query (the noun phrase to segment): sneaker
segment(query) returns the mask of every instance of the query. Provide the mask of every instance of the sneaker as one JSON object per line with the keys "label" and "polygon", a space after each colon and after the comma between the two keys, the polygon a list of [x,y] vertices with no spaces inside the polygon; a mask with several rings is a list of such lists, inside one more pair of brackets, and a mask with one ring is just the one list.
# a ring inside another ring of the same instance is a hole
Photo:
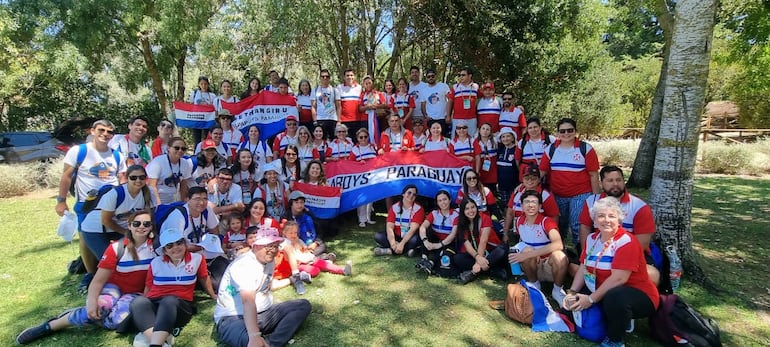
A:
{"label": "sneaker", "polygon": [[290,281],[295,290],[298,295],[304,295],[306,291],[303,282],[300,278],[299,273],[298,273],[296,274],[295,274],[290,277]]}
{"label": "sneaker", "polygon": [[150,341],[142,332],[139,332],[135,337],[133,341],[133,347],[149,347]]}
{"label": "sneaker", "polygon": [[26,329],[19,334],[16,339],[16,344],[27,344],[38,339],[51,335],[53,332],[49,325],[50,320],[36,326],[30,327]]}
{"label": "sneaker", "polygon": [[489,273],[491,278],[495,278],[503,281],[507,281],[508,279],[508,272],[503,268],[492,268]]}
{"label": "sneaker", "polygon": [[601,343],[599,346],[600,347],[625,347],[625,344],[621,341],[617,342],[613,342],[609,340],[609,337],[605,337],[605,338]]}
{"label": "sneaker", "polygon": [[462,284],[466,284],[476,279],[477,275],[477,274],[472,272],[471,270],[466,270],[468,271],[462,272],[459,276],[459,280]]}
{"label": "sneaker", "polygon": [[634,331],[635,325],[635,320],[633,319],[631,319],[628,326],[627,327],[625,331],[627,333],[632,333]]}
{"label": "sneaker", "polygon": [[564,298],[566,297],[566,292],[562,289],[564,288],[559,288],[554,285],[553,289],[552,290],[552,297],[560,307],[563,302]]}
{"label": "sneaker", "polygon": [[349,260],[345,262],[347,263],[346,264],[343,270],[343,274],[346,276],[352,276],[353,272],[352,267],[352,262],[353,261]]}
{"label": "sneaker", "polygon": [[359,225],[360,228],[364,228],[368,225],[364,222],[360,222]]}
{"label": "sneaker", "polygon": [[434,264],[431,260],[427,259],[427,257],[424,257],[418,261],[415,265],[416,269],[421,272],[425,272],[429,275],[431,275]]}
{"label": "sneaker", "polygon": [[377,223],[376,221],[372,220],[367,220],[367,223],[373,225]]}
{"label": "sneaker", "polygon": [[417,255],[417,251],[415,249],[411,249],[407,251],[407,257],[409,257],[411,258],[416,256]]}
{"label": "sneaker", "polygon": [[173,334],[169,334],[165,341],[163,346],[169,346],[169,347],[173,346],[175,341],[175,337]]}
{"label": "sneaker", "polygon": [[335,262],[337,258],[336,254],[334,253],[327,253],[326,256],[326,260],[330,261],[331,262]]}
{"label": "sneaker", "polygon": [[310,285],[312,282],[312,276],[308,273],[304,271],[300,271],[299,273],[299,277],[303,283],[304,282]]}
{"label": "sneaker", "polygon": [[86,273],[79,284],[77,291],[80,295],[87,295],[88,291],[88,288],[92,280],[94,275],[90,273]]}
{"label": "sneaker", "polygon": [[374,252],[375,256],[379,256],[392,255],[392,251],[390,248],[376,247],[374,250]]}

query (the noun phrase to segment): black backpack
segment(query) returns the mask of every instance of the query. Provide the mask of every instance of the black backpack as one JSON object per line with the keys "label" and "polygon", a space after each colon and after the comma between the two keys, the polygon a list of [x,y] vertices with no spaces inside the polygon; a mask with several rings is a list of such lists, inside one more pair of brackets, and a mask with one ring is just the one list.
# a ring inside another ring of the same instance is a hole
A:
{"label": "black backpack", "polygon": [[659,310],[649,319],[651,336],[665,346],[719,347],[722,346],[719,327],[716,321],[704,317],[675,294],[669,295],[661,295]]}

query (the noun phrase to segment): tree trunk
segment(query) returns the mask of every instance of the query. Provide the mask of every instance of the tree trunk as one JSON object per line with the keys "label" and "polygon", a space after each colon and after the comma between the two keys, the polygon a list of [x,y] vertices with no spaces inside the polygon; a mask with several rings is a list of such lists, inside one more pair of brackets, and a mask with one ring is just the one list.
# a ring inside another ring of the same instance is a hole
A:
{"label": "tree trunk", "polygon": [[654,0],[655,13],[657,17],[664,34],[664,44],[662,54],[662,63],[660,75],[657,84],[644,134],[641,140],[634,162],[633,169],[627,184],[630,187],[636,187],[649,188],[651,184],[653,172],[654,164],[663,108],[663,102],[668,68],[674,19],[669,10],[666,0]]}
{"label": "tree trunk", "polygon": [[676,13],[665,90],[661,123],[650,194],[650,204],[656,219],[657,227],[665,245],[675,245],[681,258],[686,275],[692,280],[705,286],[713,288],[695,259],[692,244],[691,221],[693,182],[693,174],[699,141],[700,118],[705,103],[712,37],[715,20],[717,0],[679,0],[676,5]]}
{"label": "tree trunk", "polygon": [[177,84],[177,92],[175,98],[175,100],[179,101],[183,101],[185,98],[185,93],[184,76],[186,60],[186,54],[187,50],[185,49],[179,52],[177,59],[176,64],[177,78],[176,76]]}
{"label": "tree trunk", "polygon": [[141,46],[141,50],[146,67],[150,75],[152,82],[152,86],[157,98],[159,108],[162,113],[165,114],[169,111],[167,97],[160,72],[154,58],[149,37],[149,33],[144,32],[139,35],[139,39]]}

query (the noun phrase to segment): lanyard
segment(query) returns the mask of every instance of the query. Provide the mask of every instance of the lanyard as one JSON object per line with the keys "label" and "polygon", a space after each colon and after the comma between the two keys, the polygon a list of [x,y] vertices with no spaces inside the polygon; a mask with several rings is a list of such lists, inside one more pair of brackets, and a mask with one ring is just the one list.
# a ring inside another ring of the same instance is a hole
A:
{"label": "lanyard", "polygon": [[[614,234],[608,241],[604,242],[603,247],[601,251],[597,256],[596,260],[594,261],[593,272],[592,274],[591,271],[587,269],[590,275],[596,276],[598,265],[598,264],[605,253],[615,242],[614,238]],[[593,253],[594,250],[596,246],[596,243],[594,243],[591,248],[588,254],[586,255],[588,256]],[[602,237],[599,234],[598,237]]]}
{"label": "lanyard", "polygon": [[179,182],[179,180],[181,177],[181,159],[178,165],[178,172],[176,173],[174,173],[173,166],[168,155],[166,155],[168,161],[169,167],[173,177],[176,178],[176,182],[175,186],[178,186]]}

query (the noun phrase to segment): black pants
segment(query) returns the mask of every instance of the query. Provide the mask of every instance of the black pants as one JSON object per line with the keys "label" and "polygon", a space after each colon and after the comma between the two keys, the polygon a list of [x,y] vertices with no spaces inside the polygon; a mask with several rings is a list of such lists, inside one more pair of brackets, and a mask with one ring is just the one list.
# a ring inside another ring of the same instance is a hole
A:
{"label": "black pants", "polygon": [[[391,248],[387,237],[387,233],[384,231],[382,232],[377,232],[374,237],[375,240],[379,247],[384,248]],[[408,239],[403,251],[405,255],[408,250],[418,248],[420,245],[420,241],[416,232],[409,241]],[[403,239],[397,235],[395,238],[398,243]]]}
{"label": "black pants", "polygon": [[648,317],[655,313],[654,305],[646,294],[638,289],[626,286],[620,286],[611,289],[607,292],[601,301],[602,307],[605,317],[607,328],[607,336],[611,341],[616,342],[622,341],[626,329],[631,319],[635,319]]}
{"label": "black pants", "polygon": [[343,124],[347,126],[348,130],[348,136],[352,138],[354,138],[356,134],[356,133],[359,129],[364,128],[368,130],[368,122],[366,121],[351,121],[349,122],[343,122]]}
{"label": "black pants", "polygon": [[[337,121],[333,120],[319,120],[315,123],[318,123],[323,129],[325,135],[326,135],[327,139],[334,139],[336,135],[335,130],[336,132],[336,127]],[[350,134],[352,133],[348,132],[348,137],[355,138],[355,134]],[[311,129],[310,128],[311,134],[313,129]]]}
{"label": "black pants", "polygon": [[[485,256],[485,257],[489,263],[489,268],[491,269],[500,266],[505,263],[507,255],[507,248],[503,245],[501,245],[496,247]],[[454,258],[454,262],[460,271],[472,270],[472,268],[475,263],[475,259],[468,253],[458,253]]]}
{"label": "black pants", "polygon": [[152,327],[154,331],[163,331],[172,333],[174,329],[184,327],[190,320],[194,312],[194,307],[192,302],[186,301],[174,296],[169,295],[159,298],[149,299],[143,296],[139,296],[131,302],[130,309],[134,325],[142,332]]}
{"label": "black pants", "polygon": [[[264,339],[272,346],[284,346],[292,337],[306,319],[311,310],[311,305],[308,300],[300,299],[275,304],[263,312],[258,313],[258,324],[261,331],[269,335]],[[217,333],[221,342],[231,347],[244,347],[248,345],[249,338],[242,316],[229,316],[222,318],[216,326]]]}

